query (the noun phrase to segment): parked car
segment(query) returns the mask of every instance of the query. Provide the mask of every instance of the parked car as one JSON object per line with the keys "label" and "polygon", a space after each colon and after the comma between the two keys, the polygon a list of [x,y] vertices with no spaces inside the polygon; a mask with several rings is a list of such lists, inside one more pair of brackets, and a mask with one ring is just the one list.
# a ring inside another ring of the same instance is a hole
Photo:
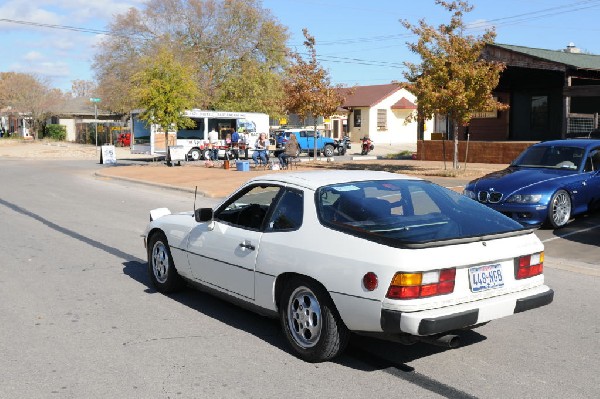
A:
{"label": "parked car", "polygon": [[169,293],[180,289],[189,282],[264,314],[278,317],[290,347],[303,360],[315,362],[331,359],[343,351],[352,332],[377,336],[407,344],[423,341],[454,347],[459,339],[452,331],[473,328],[499,318],[545,305],[553,301],[553,291],[543,283],[543,245],[533,232],[505,216],[450,190],[421,179],[385,172],[336,170],[266,175],[251,179],[216,207],[175,214],[164,208],[153,210],[143,236],[148,258],[148,272],[153,285],[160,292]]}
{"label": "parked car", "polygon": [[592,139],[569,139],[538,143],[526,149],[507,169],[486,175],[467,184],[463,194],[504,214],[525,225],[534,226],[545,224],[553,228],[559,228],[565,226],[572,216],[588,212],[600,206],[600,141]]}
{"label": "parked car", "polygon": [[[298,129],[288,129],[286,130],[282,130],[276,131],[276,144],[278,148],[283,148],[288,140],[291,134],[295,134],[300,147],[300,153],[307,153],[312,156],[315,147],[314,136],[314,130]],[[317,130],[317,153],[322,153],[324,156],[329,157],[333,156],[338,143],[333,139],[327,137],[323,137]]]}

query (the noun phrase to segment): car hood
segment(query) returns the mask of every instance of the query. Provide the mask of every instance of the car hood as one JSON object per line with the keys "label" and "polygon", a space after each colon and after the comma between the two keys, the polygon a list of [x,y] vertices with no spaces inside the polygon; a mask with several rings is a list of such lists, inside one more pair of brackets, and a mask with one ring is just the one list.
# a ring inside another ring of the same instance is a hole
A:
{"label": "car hood", "polygon": [[576,171],[558,169],[538,168],[516,167],[512,166],[503,170],[486,175],[469,183],[468,187],[474,191],[485,190],[492,188],[496,191],[508,193],[513,192],[522,188],[550,183],[554,181],[558,182],[577,173]]}

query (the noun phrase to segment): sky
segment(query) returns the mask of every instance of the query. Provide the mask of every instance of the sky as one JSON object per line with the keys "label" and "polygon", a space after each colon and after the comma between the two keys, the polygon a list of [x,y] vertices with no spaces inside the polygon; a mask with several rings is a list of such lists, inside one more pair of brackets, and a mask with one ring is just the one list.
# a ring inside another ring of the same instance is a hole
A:
{"label": "sky", "polygon": [[[405,62],[419,62],[419,58],[408,50],[406,42],[415,42],[416,38],[401,25],[401,19],[417,24],[420,18],[435,26],[448,21],[450,14],[432,0],[263,0],[262,5],[282,24],[288,28],[289,46],[300,52],[304,52],[302,29],[306,28],[315,37],[317,54],[321,65],[329,71],[332,83],[349,86],[385,84],[394,81],[404,81]],[[143,8],[145,0],[0,0],[0,72],[16,72],[33,73],[49,79],[52,86],[69,91],[73,80],[94,80],[94,74],[91,67],[96,45],[103,37],[101,31],[106,31],[111,20],[131,7]],[[561,50],[571,43],[587,53],[600,55],[600,0],[470,0],[475,9],[464,17],[469,34],[482,35],[485,28],[494,27],[497,33],[496,42],[544,49]]]}

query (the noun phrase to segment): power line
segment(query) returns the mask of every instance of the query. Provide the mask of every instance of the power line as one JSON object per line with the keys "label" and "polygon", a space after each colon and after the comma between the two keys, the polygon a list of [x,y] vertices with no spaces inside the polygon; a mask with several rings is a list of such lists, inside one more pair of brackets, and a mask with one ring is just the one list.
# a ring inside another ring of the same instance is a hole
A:
{"label": "power line", "polygon": [[[466,30],[477,30],[489,25],[500,26],[508,26],[565,13],[579,11],[600,6],[600,0],[583,0],[566,4],[506,17],[501,17],[467,25]],[[134,34],[119,34],[106,30],[78,27],[65,25],[47,24],[37,22],[0,18],[0,22],[12,23],[22,25],[86,33],[107,35],[108,36],[133,38]],[[360,65],[375,66],[393,68],[405,68],[405,65],[401,63],[334,56],[334,55],[321,54],[316,57],[320,60],[326,62],[342,63]],[[364,43],[380,42],[390,40],[397,40],[415,35],[411,33],[382,35],[368,37],[350,38],[319,42],[318,44],[323,46],[338,45],[346,45]]]}
{"label": "power line", "polygon": [[0,22],[4,22],[37,27],[42,27],[61,30],[66,30],[86,33],[103,34],[108,35],[112,35],[109,31],[78,27],[62,25],[47,24],[43,23],[27,21],[9,19],[1,18]]}
{"label": "power line", "polygon": [[[14,23],[22,25],[39,27],[63,30],[80,32],[84,33],[101,34],[109,36],[124,37],[131,37],[131,35],[121,35],[105,30],[78,27],[62,25],[48,24],[36,22],[0,18],[0,22]],[[384,61],[367,60],[354,58],[340,57],[329,55],[322,55],[317,57],[324,61],[331,62],[352,64],[400,68],[405,67],[401,64],[392,62]]]}

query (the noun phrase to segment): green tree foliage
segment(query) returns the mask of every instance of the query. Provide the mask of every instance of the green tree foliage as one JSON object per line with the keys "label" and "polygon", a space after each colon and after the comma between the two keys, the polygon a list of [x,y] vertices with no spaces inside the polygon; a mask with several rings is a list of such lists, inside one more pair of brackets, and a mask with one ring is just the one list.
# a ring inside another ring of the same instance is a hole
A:
{"label": "green tree foliage", "polygon": [[142,66],[141,59],[152,55],[156,46],[167,46],[177,50],[176,56],[179,61],[192,66],[194,79],[199,90],[196,107],[211,109],[243,110],[276,114],[280,112],[281,86],[281,77],[286,61],[286,29],[262,5],[261,0],[149,0],[141,10],[134,9],[117,16],[109,28],[111,33],[100,45],[93,65],[98,83],[99,95],[111,110],[120,111],[133,109],[128,93],[132,90],[131,78]]}
{"label": "green tree foliage", "polygon": [[421,20],[416,26],[403,19],[402,24],[414,34],[418,36],[418,42],[408,44],[410,50],[420,56],[421,64],[405,63],[409,70],[404,75],[408,82],[407,89],[417,96],[420,117],[431,118],[435,114],[448,115],[454,124],[454,169],[458,168],[458,127],[469,123],[472,113],[485,110],[507,109],[507,105],[498,102],[492,95],[492,91],[498,85],[500,74],[505,67],[502,63],[490,62],[482,59],[481,53],[485,45],[494,42],[495,34],[493,29],[486,30],[484,34],[478,37],[465,34],[465,24],[462,16],[474,8],[466,1],[450,1],[436,0],[436,3],[452,14],[450,21],[436,28]]}
{"label": "green tree foliage", "polygon": [[46,126],[45,131],[45,136],[49,137],[55,140],[62,141],[66,140],[66,126],[57,124],[50,124]]}
{"label": "green tree foliage", "polygon": [[161,46],[155,54],[142,59],[144,68],[133,76],[132,81],[133,85],[132,98],[136,107],[145,110],[140,114],[140,118],[148,123],[154,123],[161,127],[165,135],[165,143],[168,143],[168,132],[183,127],[193,127],[193,121],[182,114],[185,110],[193,108],[198,92],[191,68],[176,60],[172,52]]}
{"label": "green tree foliage", "polygon": [[339,90],[342,86],[331,86],[329,74],[317,61],[314,37],[309,34],[306,27],[303,32],[305,38],[304,45],[310,55],[306,61],[301,55],[295,52],[291,52],[292,63],[287,69],[285,83],[285,107],[288,112],[297,114],[305,119],[310,117],[314,118],[315,123],[314,154],[316,160],[316,145],[317,117],[329,117],[343,104],[344,98]]}

